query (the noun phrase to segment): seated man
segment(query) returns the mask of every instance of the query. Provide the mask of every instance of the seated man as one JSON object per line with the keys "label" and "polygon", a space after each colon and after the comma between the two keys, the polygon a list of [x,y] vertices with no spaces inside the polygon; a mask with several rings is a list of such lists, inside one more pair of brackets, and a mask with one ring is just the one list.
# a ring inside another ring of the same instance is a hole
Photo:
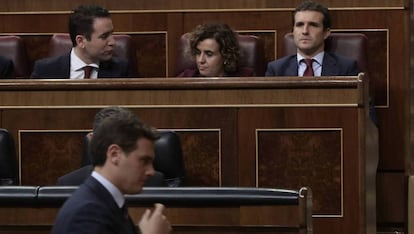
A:
{"label": "seated man", "polygon": [[305,1],[296,8],[293,17],[293,36],[294,42],[297,48],[297,55],[290,55],[269,63],[266,72],[266,76],[356,76],[359,72],[358,64],[355,60],[324,51],[325,43],[324,41],[330,34],[331,21],[329,12],[327,8],[318,3],[309,1]]}
{"label": "seated man", "polygon": [[0,56],[0,78],[14,78],[14,66],[13,61],[2,56]]}
{"label": "seated man", "polygon": [[[321,4],[310,1],[305,1],[296,8],[293,17],[293,36],[294,42],[297,48],[297,55],[290,55],[269,63],[266,72],[266,76],[357,76],[360,71],[356,61],[353,59],[337,55],[336,54],[324,51],[325,47],[325,39],[330,35],[331,19],[328,9]],[[369,110],[371,119],[376,126],[378,126],[378,118],[373,104],[370,100]]]}
{"label": "seated man", "polygon": [[[77,186],[83,183],[85,179],[87,179],[93,171],[93,165],[88,165],[81,168],[68,173],[58,178],[57,185],[64,186]],[[93,131],[95,131],[104,120],[109,117],[124,112],[124,109],[119,107],[108,107],[101,110],[95,115],[93,123]],[[165,183],[164,175],[160,172],[155,171],[153,175],[148,178],[145,182],[144,187],[163,187],[167,186],[166,181]],[[88,138],[93,138],[93,132],[88,134]]]}
{"label": "seated man", "polygon": [[98,6],[79,6],[71,15],[69,19],[69,33],[72,41],[73,47],[70,53],[61,56],[43,59],[36,61],[33,72],[31,75],[32,78],[59,78],[82,79],[111,78],[114,77],[129,77],[129,69],[128,62],[119,60],[112,56],[113,49],[115,42],[113,35],[114,28],[108,10]]}

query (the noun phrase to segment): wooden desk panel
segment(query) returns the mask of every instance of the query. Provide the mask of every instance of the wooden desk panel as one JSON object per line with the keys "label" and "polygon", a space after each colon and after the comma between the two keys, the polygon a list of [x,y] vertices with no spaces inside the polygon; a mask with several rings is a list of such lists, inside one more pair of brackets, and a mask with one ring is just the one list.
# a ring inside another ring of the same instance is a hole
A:
{"label": "wooden desk panel", "polygon": [[339,77],[335,80],[302,78],[299,83],[290,77],[271,78],[267,77],[258,77],[253,79],[249,78],[223,78],[219,79],[199,78],[167,78],[135,79],[119,79],[91,80],[4,80],[0,85],[0,107],[7,108],[37,108],[48,107],[81,108],[98,106],[117,105],[136,107],[226,107],[233,106],[240,107],[310,105],[319,106],[353,106],[362,104],[362,100],[358,100],[360,94],[355,91],[358,84],[348,77]]}
{"label": "wooden desk panel", "polygon": [[[267,233],[293,233],[312,234],[311,206],[312,194],[309,189],[291,190],[260,189],[252,188],[204,188],[194,187],[192,188],[158,188],[144,189],[140,194],[127,196],[129,215],[137,225],[145,209],[153,209],[153,203],[163,203],[166,207],[165,214],[172,226],[174,233],[250,233],[254,232]],[[36,230],[40,233],[50,232],[59,208],[77,187],[32,187],[24,188],[17,186],[15,187],[2,187],[1,193],[0,218],[0,233],[25,233]],[[233,194],[233,198],[229,198],[229,194]],[[214,195],[214,199],[209,198]]]}
{"label": "wooden desk panel", "polygon": [[[305,230],[305,227],[299,227],[300,219],[298,215],[298,207],[294,206],[289,206],[281,206],[231,207],[215,207],[207,208],[197,207],[193,208],[189,207],[167,207],[165,213],[173,227],[173,234],[182,233],[250,233],[254,232],[267,233],[300,233],[299,229]],[[22,207],[14,208],[0,208],[0,233],[34,233],[33,230],[39,230],[39,233],[50,233],[53,224],[60,207],[44,207],[38,208]],[[129,207],[129,214],[137,225],[146,208],[153,208],[151,207]],[[261,219],[257,220],[257,211],[263,212],[260,214],[267,214],[270,216],[260,215]]]}
{"label": "wooden desk panel", "polygon": [[[129,107],[146,122],[161,129],[174,129],[180,134],[190,186],[247,186],[286,187],[311,186],[314,191],[314,226],[318,233],[375,233],[375,178],[378,159],[377,132],[369,121],[367,102],[368,88],[361,77],[296,78],[292,77],[258,78],[172,78],[87,80],[83,81],[21,80],[0,82],[0,105],[2,109],[2,127],[9,129],[17,139],[25,141],[18,143],[22,165],[22,182],[28,185],[50,185],[59,174],[59,165],[66,165],[58,159],[79,157],[70,145],[63,151],[66,157],[60,157],[57,151],[34,149],[45,144],[26,144],[26,134],[34,134],[43,139],[40,143],[56,144],[56,140],[46,136],[52,132],[69,135],[70,129],[83,133],[73,137],[73,141],[91,128],[92,117],[100,108],[109,105],[119,105]],[[24,162],[30,157],[36,157],[40,165],[44,165],[44,158],[57,163],[43,168],[45,174],[52,167],[54,171],[47,181],[26,180],[36,178],[30,175],[30,168],[25,168]],[[71,169],[60,170],[62,174]]]}

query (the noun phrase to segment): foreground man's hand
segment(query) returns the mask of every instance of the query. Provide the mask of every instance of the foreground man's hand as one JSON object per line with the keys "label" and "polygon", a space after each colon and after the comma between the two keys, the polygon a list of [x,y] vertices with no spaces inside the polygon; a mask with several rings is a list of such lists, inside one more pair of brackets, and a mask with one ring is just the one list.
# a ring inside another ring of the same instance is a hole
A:
{"label": "foreground man's hand", "polygon": [[164,205],[158,203],[154,205],[155,209],[151,212],[151,210],[147,209],[143,215],[139,223],[139,227],[141,231],[142,234],[167,234],[171,232],[171,226],[169,222],[163,213],[165,208]]}

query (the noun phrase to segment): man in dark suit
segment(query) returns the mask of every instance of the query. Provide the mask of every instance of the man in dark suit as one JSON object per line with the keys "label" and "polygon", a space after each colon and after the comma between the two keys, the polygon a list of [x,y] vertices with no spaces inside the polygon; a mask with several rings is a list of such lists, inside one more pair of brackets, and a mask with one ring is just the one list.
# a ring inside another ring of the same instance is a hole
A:
{"label": "man in dark suit", "polygon": [[[71,196],[64,204],[58,214],[51,234],[80,233],[138,233],[134,224],[126,211],[124,194],[135,194],[141,192],[144,181],[154,174],[153,162],[154,158],[154,142],[158,137],[153,129],[145,125],[132,112],[125,110],[105,118],[95,130],[90,145],[94,170],[91,175]],[[171,232],[171,227],[163,212],[165,207],[161,204],[155,204],[154,211],[146,210],[139,223],[139,229],[142,234],[164,234]]]}
{"label": "man in dark suit", "polygon": [[[319,76],[353,76],[358,75],[359,69],[355,60],[324,51],[325,44],[324,41],[330,34],[331,21],[329,12],[327,8],[318,3],[309,1],[305,1],[297,7],[293,15],[293,34],[294,42],[297,48],[297,55],[290,55],[269,63],[267,67],[266,76],[302,76],[306,75]],[[307,72],[308,66],[312,68],[311,72]],[[310,65],[306,65],[306,60],[310,60]]]}
{"label": "man in dark suit", "polygon": [[10,78],[14,78],[14,66],[13,61],[9,59],[2,56],[0,56],[0,78],[4,78],[6,79]]}
{"label": "man in dark suit", "polygon": [[129,69],[128,62],[117,59],[112,56],[115,40],[113,36],[114,27],[108,10],[99,6],[80,6],[70,15],[69,22],[69,31],[73,47],[70,53],[57,57],[42,59],[35,63],[33,72],[31,78],[67,78],[74,79],[123,77],[129,77]]}

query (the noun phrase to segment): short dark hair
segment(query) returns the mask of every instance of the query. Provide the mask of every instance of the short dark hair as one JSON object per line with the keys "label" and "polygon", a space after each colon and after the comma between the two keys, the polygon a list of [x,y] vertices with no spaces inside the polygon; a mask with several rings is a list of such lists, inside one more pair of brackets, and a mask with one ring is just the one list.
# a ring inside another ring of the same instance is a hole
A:
{"label": "short dark hair", "polygon": [[95,166],[103,166],[106,160],[106,154],[108,147],[112,144],[116,144],[127,154],[138,148],[137,140],[141,138],[145,138],[155,142],[159,137],[154,128],[148,126],[138,119],[138,117],[130,111],[124,108],[116,107],[118,108],[110,107],[110,108],[101,110],[97,115],[100,113],[112,113],[101,119],[99,123],[94,130],[92,139],[90,143],[90,151],[92,164]]}
{"label": "short dark hair", "polygon": [[126,109],[121,107],[115,106],[111,106],[102,109],[98,112],[95,114],[93,122],[93,131],[95,131],[99,125],[103,122],[104,119],[112,115],[114,115],[127,111]]}
{"label": "short dark hair", "polygon": [[315,11],[319,12],[323,14],[323,27],[324,31],[331,27],[331,17],[328,8],[327,8],[321,4],[311,1],[305,1],[296,7],[296,8],[293,14],[293,27],[295,24],[295,16],[297,12],[304,11]]}
{"label": "short dark hair", "polygon": [[108,10],[102,7],[94,5],[82,5],[73,10],[73,11],[69,18],[69,32],[73,46],[76,47],[76,35],[84,35],[87,40],[91,40],[91,35],[93,32],[93,23],[95,18],[109,18],[110,14]]}
{"label": "short dark hair", "polygon": [[241,54],[237,37],[237,33],[234,32],[227,24],[215,23],[207,23],[199,25],[195,28],[191,34],[190,39],[190,50],[192,56],[196,55],[197,49],[197,45],[202,41],[206,39],[215,39],[220,47],[220,52],[224,59],[224,71],[227,73],[231,73],[237,71],[240,60]]}

